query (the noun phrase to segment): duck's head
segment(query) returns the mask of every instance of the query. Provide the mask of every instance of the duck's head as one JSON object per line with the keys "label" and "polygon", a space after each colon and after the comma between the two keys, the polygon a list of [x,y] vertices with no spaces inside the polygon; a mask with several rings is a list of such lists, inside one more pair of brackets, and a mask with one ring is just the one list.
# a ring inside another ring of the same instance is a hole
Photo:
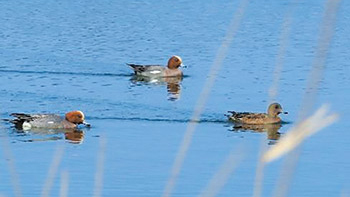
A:
{"label": "duck's head", "polygon": [[172,56],[168,61],[168,65],[166,66],[170,69],[176,69],[180,67],[181,65],[182,67],[182,59],[178,56]]}
{"label": "duck's head", "polygon": [[269,105],[268,110],[268,115],[272,117],[275,117],[282,113],[287,114],[288,114],[288,112],[284,112],[280,104],[278,103],[273,103]]}
{"label": "duck's head", "polygon": [[84,112],[78,111],[72,111],[65,114],[65,116],[66,120],[72,123],[77,124],[83,124],[87,126],[89,126],[91,125],[85,122],[85,117],[83,113]]}

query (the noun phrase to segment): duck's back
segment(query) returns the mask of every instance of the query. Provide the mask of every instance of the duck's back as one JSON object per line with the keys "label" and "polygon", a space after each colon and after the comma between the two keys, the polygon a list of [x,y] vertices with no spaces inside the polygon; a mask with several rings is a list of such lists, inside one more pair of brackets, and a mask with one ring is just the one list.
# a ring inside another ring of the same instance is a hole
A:
{"label": "duck's back", "polygon": [[29,114],[17,113],[13,113],[12,116],[16,117],[16,119],[12,120],[12,124],[13,122],[17,128],[23,129],[30,128],[47,128],[52,129],[63,128],[67,128],[67,126],[71,126],[68,121],[64,120],[66,119],[60,116],[61,115],[51,114]]}
{"label": "duck's back", "polygon": [[235,122],[243,123],[244,124],[267,124],[272,123],[270,119],[267,114],[263,113],[259,113],[241,112],[237,112],[231,111],[229,112],[233,114],[229,116],[229,119]]}
{"label": "duck's back", "polygon": [[167,69],[163,66],[159,65],[144,65],[130,64],[126,64],[128,65],[133,69],[136,75],[149,76],[147,77],[161,76],[165,73],[163,72]]}
{"label": "duck's back", "polygon": [[41,128],[63,128],[62,122],[65,120],[64,118],[58,115],[54,114],[39,114],[41,115],[36,115],[37,118],[30,122],[30,123],[32,127]]}

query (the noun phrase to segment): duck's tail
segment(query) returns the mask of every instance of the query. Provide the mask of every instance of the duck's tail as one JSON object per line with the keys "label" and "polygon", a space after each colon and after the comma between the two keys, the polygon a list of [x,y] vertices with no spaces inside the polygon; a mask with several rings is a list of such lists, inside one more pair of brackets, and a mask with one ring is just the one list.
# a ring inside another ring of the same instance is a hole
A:
{"label": "duck's tail", "polygon": [[27,122],[33,120],[33,117],[31,115],[23,113],[12,113],[9,115],[15,117],[15,119],[10,120],[9,118],[8,121],[13,124],[14,124],[15,128],[20,130],[24,128],[22,127],[24,122]]}
{"label": "duck's tail", "polygon": [[234,111],[226,111],[230,114],[224,114],[226,117],[230,117],[235,115],[236,114],[238,113]]}
{"label": "duck's tail", "polygon": [[144,72],[146,68],[144,65],[131,64],[127,63],[126,63],[135,73],[136,74],[142,72]]}
{"label": "duck's tail", "polygon": [[9,115],[19,119],[26,119],[31,118],[31,115],[23,113],[12,113]]}

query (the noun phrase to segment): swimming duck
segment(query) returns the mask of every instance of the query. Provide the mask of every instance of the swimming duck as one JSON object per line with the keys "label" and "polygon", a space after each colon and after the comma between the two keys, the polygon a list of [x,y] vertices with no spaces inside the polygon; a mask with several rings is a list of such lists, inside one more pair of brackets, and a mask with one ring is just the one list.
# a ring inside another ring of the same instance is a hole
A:
{"label": "swimming duck", "polygon": [[257,125],[262,124],[270,124],[281,123],[281,119],[278,115],[282,113],[287,114],[289,113],[287,112],[283,112],[281,105],[278,103],[271,103],[268,108],[267,113],[260,113],[240,112],[230,111],[228,112],[232,114],[231,115],[227,115],[229,119],[230,120],[236,122],[236,123],[249,124]]}
{"label": "swimming duck", "polygon": [[138,75],[149,77],[171,77],[182,76],[183,74],[179,67],[182,66],[182,59],[178,56],[172,56],[168,61],[167,67],[166,67],[159,65],[144,65],[130,64],[126,64],[128,65],[133,69],[135,74]]}
{"label": "swimming duck", "polygon": [[79,124],[83,124],[88,127],[90,127],[90,124],[89,124],[84,121],[85,117],[82,111],[73,111],[66,113],[65,116],[61,116],[56,114],[33,114],[17,113],[13,113],[10,115],[16,118],[12,120],[9,121],[14,124],[17,129],[24,130],[28,130],[32,128],[36,128],[59,129],[71,129],[76,128]]}

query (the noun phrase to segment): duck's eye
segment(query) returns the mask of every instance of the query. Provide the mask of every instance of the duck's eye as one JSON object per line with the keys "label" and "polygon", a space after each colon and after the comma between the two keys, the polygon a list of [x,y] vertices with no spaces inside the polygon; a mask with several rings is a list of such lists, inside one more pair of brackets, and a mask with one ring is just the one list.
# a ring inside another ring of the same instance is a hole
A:
{"label": "duck's eye", "polygon": [[82,118],[82,115],[77,115],[78,118]]}
{"label": "duck's eye", "polygon": [[276,104],[275,109],[278,109],[280,107],[277,105]]}
{"label": "duck's eye", "polygon": [[180,60],[176,58],[175,57],[174,61],[177,62]]}

